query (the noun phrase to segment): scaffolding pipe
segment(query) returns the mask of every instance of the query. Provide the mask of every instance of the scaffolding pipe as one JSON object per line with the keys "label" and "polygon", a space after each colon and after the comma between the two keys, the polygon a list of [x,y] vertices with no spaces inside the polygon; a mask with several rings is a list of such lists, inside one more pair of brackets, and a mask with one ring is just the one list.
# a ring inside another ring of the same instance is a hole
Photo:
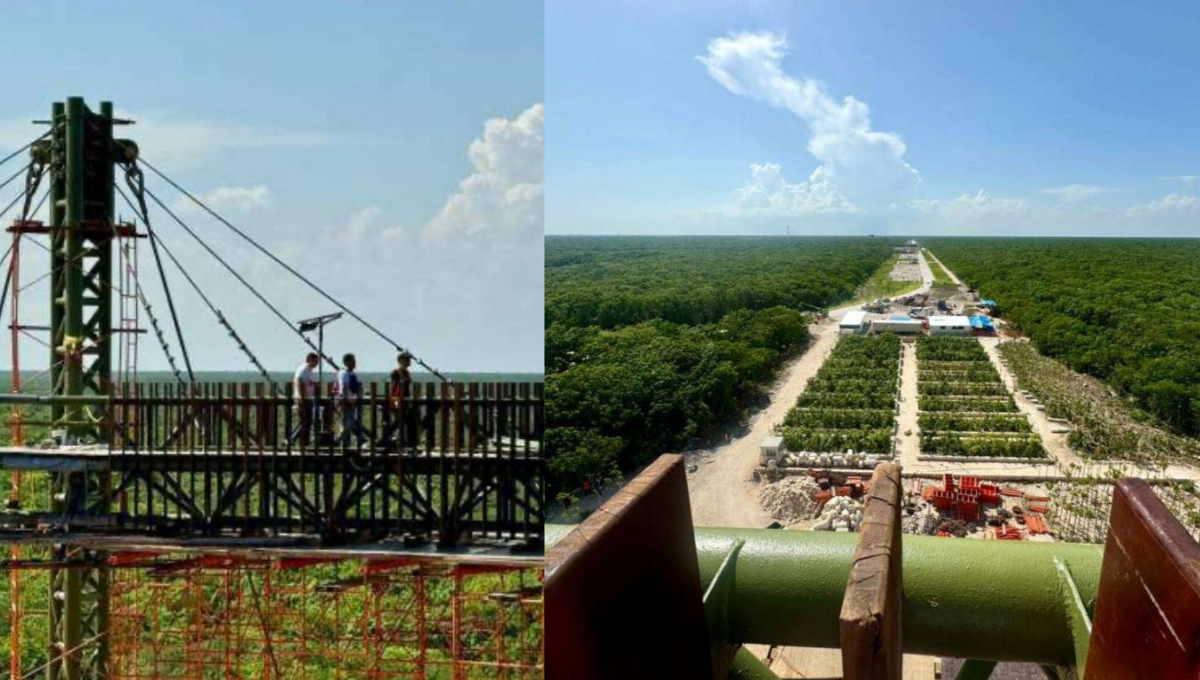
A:
{"label": "scaffolding pipe", "polygon": [[[1049,664],[1073,663],[1074,650],[1061,582],[1054,561],[1056,557],[1066,565],[1089,612],[1094,607],[1103,553],[1102,545],[968,540],[905,534],[903,542],[903,636],[905,653]],[[858,537],[854,533],[707,528],[694,529],[702,585],[706,588],[736,539],[746,541],[738,556],[735,584],[728,605],[731,640],[739,643],[832,648],[840,648],[839,615]],[[546,525],[547,544],[551,546],[574,527],[564,525]]]}

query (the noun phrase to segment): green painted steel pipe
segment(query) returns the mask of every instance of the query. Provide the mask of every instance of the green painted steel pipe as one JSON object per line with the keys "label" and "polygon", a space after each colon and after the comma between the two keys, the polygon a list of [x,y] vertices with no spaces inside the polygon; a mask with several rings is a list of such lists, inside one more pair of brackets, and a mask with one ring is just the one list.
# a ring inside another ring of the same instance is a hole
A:
{"label": "green painted steel pipe", "polygon": [[736,652],[727,676],[727,680],[780,680],[779,676],[772,671],[755,655],[743,647]]}
{"label": "green painted steel pipe", "polygon": [[[1054,563],[1055,556],[1066,564],[1089,611],[1097,593],[1103,546],[1009,541],[990,541],[905,535],[903,541],[904,618],[903,642],[906,653],[1051,664],[1073,663],[1074,652],[1060,579]],[[747,643],[839,648],[838,618],[858,536],[848,533],[751,529],[719,529],[695,528],[700,574],[706,587],[735,539],[745,539],[737,564],[737,581],[729,604],[730,630],[734,640]],[[547,526],[547,540],[551,546],[572,527]]]}

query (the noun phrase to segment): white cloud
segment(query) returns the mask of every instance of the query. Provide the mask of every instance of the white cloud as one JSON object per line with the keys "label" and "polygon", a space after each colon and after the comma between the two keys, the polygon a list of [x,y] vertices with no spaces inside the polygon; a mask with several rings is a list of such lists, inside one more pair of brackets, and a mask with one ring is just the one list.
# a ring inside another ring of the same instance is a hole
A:
{"label": "white cloud", "polygon": [[982,232],[992,235],[1008,235],[1030,225],[1037,210],[1026,199],[995,197],[982,190],[973,195],[964,194],[952,199],[920,199],[912,201],[910,205],[917,214],[917,222],[923,230],[928,229],[925,233],[964,232]]}
{"label": "white cloud", "polygon": [[1200,175],[1178,175],[1176,176],[1166,176],[1159,178],[1161,179],[1179,182],[1184,188],[1190,190],[1196,187],[1197,183],[1200,182]]}
{"label": "white cloud", "polygon": [[1102,187],[1096,186],[1076,184],[1055,188],[1043,189],[1042,193],[1056,197],[1061,201],[1065,203],[1076,203],[1085,202],[1101,194],[1105,191]]}
{"label": "white cloud", "polygon": [[351,214],[346,229],[344,233],[345,237],[352,241],[359,241],[368,234],[371,228],[377,221],[383,210],[375,206],[370,206],[365,208],[358,210]]}
{"label": "white cloud", "polygon": [[544,105],[538,102],[513,119],[494,118],[486,122],[482,137],[473,141],[467,150],[475,172],[460,182],[457,193],[449,198],[438,213],[423,229],[423,236],[436,238],[455,234],[501,236],[521,234],[542,234],[544,227]]}
{"label": "white cloud", "polygon": [[839,102],[828,94],[823,82],[808,78],[796,78],[784,73],[781,63],[788,46],[784,37],[769,33],[737,33],[710,41],[705,55],[697,57],[714,79],[732,93],[790,111],[808,124],[810,135],[806,149],[821,163],[805,183],[779,187],[786,192],[776,203],[791,206],[796,212],[827,211],[831,205],[854,206],[887,205],[904,198],[919,181],[918,172],[903,159],[907,148],[898,134],[872,130],[869,106],[852,96],[846,96]]}
{"label": "white cloud", "polygon": [[808,213],[832,213],[855,212],[855,207],[846,201],[831,185],[820,168],[806,181],[793,184],[784,180],[779,164],[751,164],[751,179],[744,185],[734,191],[735,205],[738,211],[750,214],[771,215],[784,215]]}
{"label": "white cloud", "polygon": [[[202,201],[218,212],[222,210],[231,210],[245,212],[270,207],[273,203],[273,198],[268,187],[260,185],[252,187],[220,187],[208,192],[200,197]],[[187,200],[185,196],[182,200]]]}
{"label": "white cloud", "polygon": [[1200,201],[1194,196],[1172,193],[1159,200],[1147,202],[1130,207],[1125,213],[1132,217],[1161,217],[1200,216]]}

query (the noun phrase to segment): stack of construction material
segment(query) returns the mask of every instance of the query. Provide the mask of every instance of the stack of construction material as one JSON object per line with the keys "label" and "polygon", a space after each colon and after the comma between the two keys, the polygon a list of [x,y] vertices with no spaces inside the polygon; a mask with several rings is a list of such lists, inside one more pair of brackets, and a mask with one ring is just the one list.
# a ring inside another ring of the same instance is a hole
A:
{"label": "stack of construction material", "polygon": [[769,516],[789,524],[815,517],[820,508],[814,497],[819,490],[817,482],[808,476],[792,476],[764,486],[760,494],[760,505]]}
{"label": "stack of construction material", "polygon": [[782,457],[783,464],[790,466],[813,467],[856,468],[874,469],[880,460],[879,454],[857,453],[852,450],[848,450],[843,454],[807,452],[786,453]]}
{"label": "stack of construction material", "polygon": [[826,503],[822,511],[818,522],[813,526],[813,530],[824,531],[839,531],[856,532],[861,524],[863,516],[863,504],[847,495],[845,496],[835,496]]}
{"label": "stack of construction material", "polygon": [[933,506],[923,502],[919,508],[910,515],[905,514],[902,518],[902,532],[911,534],[933,535],[942,518]]}

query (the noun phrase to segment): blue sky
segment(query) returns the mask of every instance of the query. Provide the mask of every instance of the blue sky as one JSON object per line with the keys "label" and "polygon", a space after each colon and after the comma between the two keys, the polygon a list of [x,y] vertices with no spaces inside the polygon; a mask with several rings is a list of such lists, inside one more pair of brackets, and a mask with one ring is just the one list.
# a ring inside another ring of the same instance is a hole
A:
{"label": "blue sky", "polygon": [[[94,105],[106,98],[139,123],[121,132],[139,141],[145,158],[218,205],[222,211],[430,362],[444,370],[538,371],[542,365],[542,229],[543,13],[541,1],[414,3],[350,2],[107,2],[53,1],[6,5],[1,55],[7,95],[0,102],[0,157],[36,134],[28,120],[46,117],[51,102],[78,93]],[[270,368],[291,369],[304,349],[159,213],[156,224],[166,240],[214,290],[214,298]],[[170,201],[293,318],[322,313],[330,306],[303,292],[195,211],[182,206],[161,182],[149,185]],[[203,368],[242,368],[245,363],[176,276],[193,356]],[[329,330],[332,350],[357,350],[366,369],[391,367],[391,349],[343,321]],[[161,353],[148,337],[142,347],[142,367],[163,368]],[[25,309],[42,311],[45,294],[31,288]],[[29,248],[28,273],[38,269],[36,248]],[[141,271],[154,271],[145,248]]]}
{"label": "blue sky", "polygon": [[1067,2],[682,2],[590,2],[566,0],[549,4],[546,11],[546,88],[555,112],[548,152],[548,233],[783,233],[882,233],[1043,234],[1200,236],[1200,130],[1194,113],[1199,109],[1200,5],[1188,2],[1154,4]]}

